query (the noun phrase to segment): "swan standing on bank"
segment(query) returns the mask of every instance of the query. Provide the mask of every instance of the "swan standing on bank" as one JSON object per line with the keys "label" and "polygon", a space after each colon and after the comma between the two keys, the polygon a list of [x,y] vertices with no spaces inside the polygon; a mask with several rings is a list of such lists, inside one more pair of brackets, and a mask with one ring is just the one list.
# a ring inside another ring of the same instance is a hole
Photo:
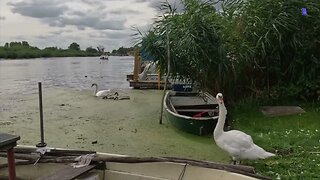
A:
{"label": "swan standing on bank", "polygon": [[223,128],[224,126],[227,113],[227,111],[223,101],[223,97],[221,93],[219,93],[215,96],[218,102],[219,108],[219,116],[218,121],[213,133],[214,139],[216,143],[221,149],[225,151],[231,156],[234,163],[238,160],[245,159],[253,160],[258,159],[264,159],[272,156],[276,155],[271,153],[265,151],[265,150],[253,143],[253,141],[250,135],[248,135],[243,132],[237,130],[233,130],[225,132],[224,132]]}
{"label": "swan standing on bank", "polygon": [[94,87],[95,86],[94,96],[99,97],[104,97],[110,95],[112,93],[110,89],[104,90],[102,90],[98,91],[98,85],[95,83],[93,83],[91,87]]}

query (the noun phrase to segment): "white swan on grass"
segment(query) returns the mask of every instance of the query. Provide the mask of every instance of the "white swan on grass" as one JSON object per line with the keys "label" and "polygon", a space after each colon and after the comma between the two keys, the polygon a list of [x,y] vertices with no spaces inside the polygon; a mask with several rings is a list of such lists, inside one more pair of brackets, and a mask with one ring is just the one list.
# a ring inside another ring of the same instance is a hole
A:
{"label": "white swan on grass", "polygon": [[245,159],[253,160],[258,159],[263,159],[276,155],[266,151],[260,147],[255,144],[254,143],[250,135],[248,135],[243,132],[237,130],[233,130],[225,132],[224,132],[223,128],[224,126],[227,113],[227,111],[223,101],[223,97],[221,93],[219,93],[215,96],[218,102],[219,108],[219,116],[218,121],[213,133],[214,139],[216,143],[221,149],[225,151],[231,156],[234,163],[238,160]]}
{"label": "white swan on grass", "polygon": [[110,90],[112,89],[103,90],[99,90],[98,92],[98,85],[95,83],[93,83],[91,87],[94,87],[95,85],[94,96],[99,97],[105,97],[110,95],[113,94],[118,93],[115,91]]}

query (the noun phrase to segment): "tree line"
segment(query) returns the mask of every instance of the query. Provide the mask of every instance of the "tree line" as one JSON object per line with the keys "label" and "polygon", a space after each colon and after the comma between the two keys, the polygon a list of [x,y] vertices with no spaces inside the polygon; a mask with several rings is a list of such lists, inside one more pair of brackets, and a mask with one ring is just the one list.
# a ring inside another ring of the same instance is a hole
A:
{"label": "tree line", "polygon": [[[320,102],[320,10],[320,1],[307,2],[303,1],[269,0],[227,0],[223,1],[219,10],[215,8],[217,1],[181,0],[184,5],[184,12],[179,12],[169,3],[162,3],[163,15],[153,23],[151,30],[145,34],[141,34],[141,41],[139,45],[143,51],[152,55],[155,60],[159,60],[161,72],[167,72],[167,43],[169,38],[171,61],[171,75],[191,79],[200,84],[202,88],[214,93],[224,92],[230,101],[237,101],[250,98],[270,101],[283,99],[297,100],[301,99]],[[301,7],[308,8],[308,15],[301,14]]]}
{"label": "tree line", "polygon": [[39,49],[38,47],[32,46],[26,41],[21,41],[23,42],[15,42],[5,43],[5,45],[4,46],[0,46],[0,58],[9,59],[33,58],[48,57],[75,57],[96,56],[100,56],[101,54],[116,55],[122,56],[129,55],[133,48],[127,48],[121,47],[117,50],[113,50],[110,54],[110,52],[104,52],[104,47],[100,45],[96,48],[92,47],[93,46],[88,47],[84,50],[80,50],[80,46],[78,43],[74,42],[69,45],[67,49],[64,49],[56,47],[47,47],[43,49]]}

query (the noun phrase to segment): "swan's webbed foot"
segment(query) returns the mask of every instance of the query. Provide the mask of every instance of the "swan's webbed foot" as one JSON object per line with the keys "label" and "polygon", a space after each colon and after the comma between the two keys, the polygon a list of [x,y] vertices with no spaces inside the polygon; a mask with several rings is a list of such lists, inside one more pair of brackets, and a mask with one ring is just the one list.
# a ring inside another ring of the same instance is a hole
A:
{"label": "swan's webbed foot", "polygon": [[241,161],[239,159],[237,162],[237,159],[233,157],[232,158],[232,164],[235,165],[240,165]]}
{"label": "swan's webbed foot", "polygon": [[114,95],[115,95],[114,100],[118,100],[119,99],[119,95],[118,92],[115,92]]}

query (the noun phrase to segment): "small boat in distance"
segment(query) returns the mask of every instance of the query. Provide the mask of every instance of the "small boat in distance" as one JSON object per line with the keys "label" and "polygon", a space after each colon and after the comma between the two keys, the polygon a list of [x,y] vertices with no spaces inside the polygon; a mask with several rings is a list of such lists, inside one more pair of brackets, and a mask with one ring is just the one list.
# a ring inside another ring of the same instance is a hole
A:
{"label": "small boat in distance", "polygon": [[176,127],[176,128],[186,132],[198,135],[205,135],[213,132],[215,126],[217,122],[218,116],[218,111],[217,107],[218,105],[216,99],[211,95],[207,93],[199,92],[200,93],[195,92],[177,91],[168,91],[165,96],[164,105],[165,110],[168,118],[171,124]]}
{"label": "small boat in distance", "polygon": [[105,54],[104,54],[100,56],[100,59],[103,60],[108,60],[109,56]]}

